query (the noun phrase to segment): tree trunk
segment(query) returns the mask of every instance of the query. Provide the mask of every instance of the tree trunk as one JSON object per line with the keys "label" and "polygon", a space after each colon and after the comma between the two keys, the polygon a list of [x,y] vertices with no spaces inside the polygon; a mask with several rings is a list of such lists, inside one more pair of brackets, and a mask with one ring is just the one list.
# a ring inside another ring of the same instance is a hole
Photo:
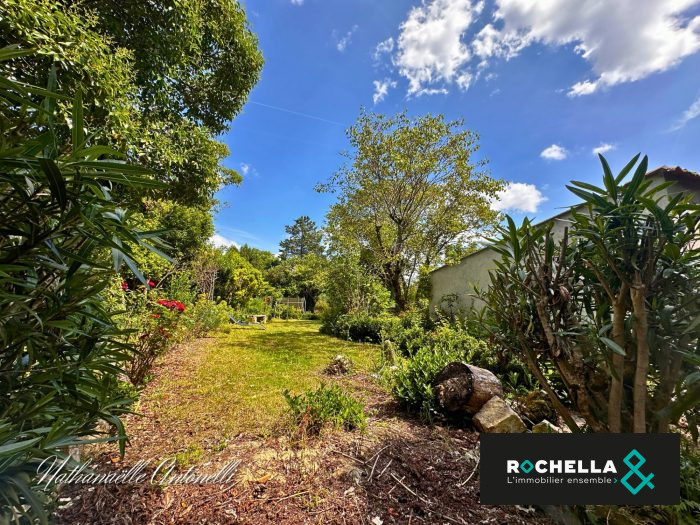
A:
{"label": "tree trunk", "polygon": [[[625,357],[614,352],[612,356],[611,384],[610,388],[608,408],[608,428],[610,433],[618,433],[622,432],[621,421],[622,400],[624,377],[624,363]],[[613,305],[613,317],[612,340],[622,348],[625,348],[625,319],[627,312],[627,300],[628,286],[623,283],[618,296]]]}
{"label": "tree trunk", "polygon": [[631,291],[631,298],[635,320],[635,330],[637,346],[633,396],[634,405],[633,418],[633,433],[646,433],[646,427],[647,378],[649,363],[649,348],[647,338],[648,326],[645,299],[645,287],[641,281],[641,276],[638,271],[635,276],[635,281]]}
{"label": "tree trunk", "polygon": [[503,391],[500,381],[493,373],[488,370],[459,362],[452,362],[445,367],[434,380],[436,394],[440,407],[447,412],[465,412],[469,414],[474,414],[479,411],[484,404],[494,396],[503,396]]}

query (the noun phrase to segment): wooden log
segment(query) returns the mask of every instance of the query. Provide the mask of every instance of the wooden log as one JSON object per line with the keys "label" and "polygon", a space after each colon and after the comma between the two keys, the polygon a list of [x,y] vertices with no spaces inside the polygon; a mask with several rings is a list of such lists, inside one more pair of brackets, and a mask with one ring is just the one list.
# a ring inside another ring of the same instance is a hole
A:
{"label": "wooden log", "polygon": [[459,362],[452,362],[447,365],[438,375],[433,383],[440,408],[448,413],[465,412],[469,414],[474,414],[480,410],[482,406],[494,396],[503,396],[502,386],[498,378],[489,370]]}

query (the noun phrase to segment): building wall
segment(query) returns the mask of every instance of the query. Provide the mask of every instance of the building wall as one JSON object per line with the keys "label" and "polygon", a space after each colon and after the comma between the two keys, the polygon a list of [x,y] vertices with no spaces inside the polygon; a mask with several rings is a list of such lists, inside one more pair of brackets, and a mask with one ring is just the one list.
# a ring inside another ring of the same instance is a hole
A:
{"label": "building wall", "polygon": [[[437,269],[431,275],[431,298],[430,307],[433,312],[437,309],[451,310],[455,313],[464,313],[475,308],[479,310],[484,303],[474,296],[474,288],[485,289],[490,281],[488,272],[496,267],[494,262],[499,255],[492,249],[487,247],[466,257],[458,264]],[[695,202],[700,204],[700,184],[692,180],[686,180],[681,182],[677,182],[672,186],[662,191],[660,205],[664,205],[669,195],[682,191],[688,192],[694,195]],[[555,240],[559,240],[563,235],[565,228],[570,225],[571,211],[568,211],[551,219],[555,222],[553,229]],[[660,184],[667,179],[663,176],[653,176],[653,184]],[[580,207],[578,211],[583,211],[584,207]]]}

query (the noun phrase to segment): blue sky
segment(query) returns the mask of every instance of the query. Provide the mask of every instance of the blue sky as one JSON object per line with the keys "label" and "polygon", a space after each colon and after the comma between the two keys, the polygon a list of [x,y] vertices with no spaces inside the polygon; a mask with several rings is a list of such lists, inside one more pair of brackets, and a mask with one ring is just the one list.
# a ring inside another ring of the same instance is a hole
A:
{"label": "blue sky", "polygon": [[552,0],[544,3],[531,0],[391,0],[248,0],[244,4],[266,60],[261,79],[228,133],[221,137],[232,151],[225,164],[243,173],[243,185],[225,188],[217,195],[223,206],[216,216],[217,243],[244,243],[275,251],[284,234],[284,225],[305,214],[321,224],[334,196],[317,194],[313,185],[328,178],[343,163],[339,153],[348,147],[344,131],[357,117],[361,108],[391,114],[406,109],[412,115],[443,113],[450,119],[464,118],[467,127],[481,134],[479,157],[487,159],[491,175],[513,183],[496,206],[519,218],[525,214],[543,219],[576,200],[563,186],[571,179],[598,182],[601,170],[593,148],[603,147],[614,170],[638,152],[650,155],[650,166],[678,165],[700,172],[700,0]]}

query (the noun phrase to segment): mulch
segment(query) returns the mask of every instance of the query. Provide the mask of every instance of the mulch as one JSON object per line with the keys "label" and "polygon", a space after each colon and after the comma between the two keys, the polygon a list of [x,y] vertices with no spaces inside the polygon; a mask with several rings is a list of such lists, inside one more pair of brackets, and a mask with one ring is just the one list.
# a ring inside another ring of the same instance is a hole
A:
{"label": "mulch", "polygon": [[[62,505],[56,518],[58,524],[269,524],[284,525],[307,524],[462,524],[482,523],[505,524],[553,524],[549,518],[531,508],[479,505],[478,445],[479,434],[470,429],[424,424],[403,414],[373,378],[360,374],[341,379],[343,383],[362,393],[371,415],[366,433],[329,431],[318,437],[310,437],[301,442],[293,440],[289,431],[264,438],[242,434],[231,439],[223,450],[208,450],[199,469],[210,473],[234,459],[242,462],[231,485],[170,485],[165,487],[147,484],[83,486],[68,485],[61,491]],[[161,448],[164,454],[172,450],[171,437],[173,430],[160,427],[149,407],[141,407],[148,417],[128,416],[127,421],[133,444],[122,461],[114,450],[103,445],[87,451],[98,471],[127,468],[140,459],[153,456]],[[180,353],[189,351],[186,347],[176,350],[156,372],[156,376],[171,372],[170,367],[182,364]]]}

